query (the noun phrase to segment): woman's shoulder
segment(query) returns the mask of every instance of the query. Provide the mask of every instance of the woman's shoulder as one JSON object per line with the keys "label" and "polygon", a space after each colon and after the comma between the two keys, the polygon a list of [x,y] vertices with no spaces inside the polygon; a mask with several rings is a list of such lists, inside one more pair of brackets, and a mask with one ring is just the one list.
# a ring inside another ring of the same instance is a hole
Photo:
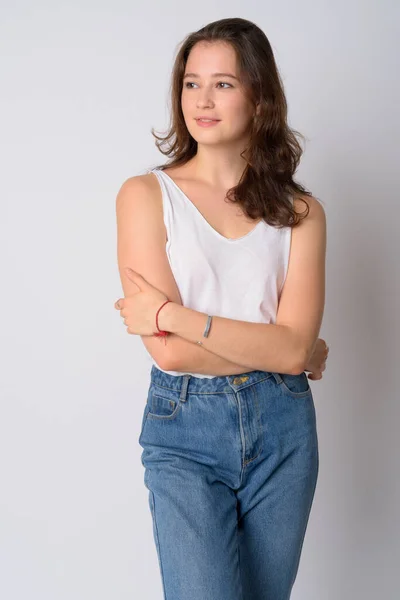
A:
{"label": "woman's shoulder", "polygon": [[163,219],[162,192],[155,175],[151,173],[146,173],[132,176],[126,179],[123,183],[117,195],[116,205],[117,213],[123,213],[126,219],[145,219],[146,222],[153,224],[163,240],[167,240],[167,235]]}
{"label": "woman's shoulder", "polygon": [[141,212],[143,211],[150,217],[156,218],[162,222],[162,192],[159,183],[155,174],[149,172],[147,173],[134,175],[127,178],[122,184],[118,192],[116,201],[117,205],[117,211],[121,206],[129,207],[133,211],[139,210]]}
{"label": "woman's shoulder", "polygon": [[308,211],[304,219],[311,218],[321,218],[325,215],[325,211],[323,206],[321,202],[317,197],[304,194],[296,194],[293,198],[293,207],[296,213],[301,215],[305,215],[306,211]]}
{"label": "woman's shoulder", "polygon": [[130,176],[122,183],[121,189],[124,188],[129,193],[145,197],[147,201],[153,198],[157,200],[160,196],[159,186],[156,175],[149,170],[145,173]]}

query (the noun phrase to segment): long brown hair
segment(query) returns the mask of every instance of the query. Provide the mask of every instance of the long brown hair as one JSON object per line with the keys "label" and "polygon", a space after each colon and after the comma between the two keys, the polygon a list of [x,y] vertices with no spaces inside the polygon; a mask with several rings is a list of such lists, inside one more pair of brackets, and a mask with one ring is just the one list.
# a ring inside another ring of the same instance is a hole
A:
{"label": "long brown hair", "polygon": [[236,54],[240,75],[249,98],[254,107],[259,103],[259,113],[251,122],[250,146],[240,153],[247,163],[238,185],[228,190],[227,197],[231,202],[236,202],[248,217],[256,220],[261,218],[274,227],[294,226],[307,216],[309,209],[308,202],[300,198],[307,205],[306,212],[297,213],[288,196],[312,196],[312,194],[293,178],[303,151],[295,135],[305,138],[287,125],[287,103],[281,78],[279,74],[270,43],[263,31],[252,22],[241,18],[225,18],[208,24],[197,31],[189,34],[182,42],[176,56],[172,72],[170,93],[172,104],[170,129],[164,137],[156,135],[152,127],[151,132],[156,139],[155,144],[162,154],[171,157],[169,162],[157,167],[162,170],[167,167],[183,165],[197,154],[197,142],[190,134],[186,126],[181,106],[181,96],[185,67],[190,51],[197,42],[223,42],[231,44]]}

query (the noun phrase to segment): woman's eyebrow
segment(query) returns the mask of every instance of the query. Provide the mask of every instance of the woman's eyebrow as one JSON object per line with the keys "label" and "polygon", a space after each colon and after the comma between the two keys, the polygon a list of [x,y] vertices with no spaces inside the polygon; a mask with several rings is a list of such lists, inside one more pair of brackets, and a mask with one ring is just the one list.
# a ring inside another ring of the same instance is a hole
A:
{"label": "woman's eyebrow", "polygon": [[[210,76],[215,77],[229,77],[238,80],[238,79],[235,75],[228,73],[214,73]],[[194,73],[186,73],[183,78],[184,79],[188,77],[196,78],[200,77],[198,74]]]}

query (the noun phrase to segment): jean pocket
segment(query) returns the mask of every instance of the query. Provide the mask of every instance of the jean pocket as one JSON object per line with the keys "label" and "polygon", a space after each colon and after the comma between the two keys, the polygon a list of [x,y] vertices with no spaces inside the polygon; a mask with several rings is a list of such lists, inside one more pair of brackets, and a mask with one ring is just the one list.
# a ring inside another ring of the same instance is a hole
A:
{"label": "jean pocket", "polygon": [[311,394],[311,389],[308,378],[304,370],[302,373],[297,375],[285,374],[278,374],[278,382],[280,385],[283,392],[284,393],[292,397],[297,398],[305,397]]}
{"label": "jean pocket", "polygon": [[150,389],[150,390],[147,402],[148,407],[147,418],[166,420],[171,420],[175,419],[179,412],[181,407],[181,402],[179,398],[179,392],[159,387],[153,384]]}

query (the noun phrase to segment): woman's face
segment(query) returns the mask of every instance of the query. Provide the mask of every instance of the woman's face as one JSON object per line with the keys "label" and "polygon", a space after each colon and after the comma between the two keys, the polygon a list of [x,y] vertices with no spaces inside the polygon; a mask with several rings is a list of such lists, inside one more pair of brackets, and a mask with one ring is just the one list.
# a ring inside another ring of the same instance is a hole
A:
{"label": "woman's face", "polygon": [[[249,126],[254,116],[254,108],[246,96],[244,88],[238,70],[235,51],[231,45],[220,42],[198,42],[192,49],[188,58],[183,78],[181,101],[182,109],[186,125],[191,135],[198,143],[215,145],[220,144],[235,143],[246,140],[249,132]],[[217,124],[207,127],[203,127],[199,125],[196,119],[202,116],[218,120]]]}

